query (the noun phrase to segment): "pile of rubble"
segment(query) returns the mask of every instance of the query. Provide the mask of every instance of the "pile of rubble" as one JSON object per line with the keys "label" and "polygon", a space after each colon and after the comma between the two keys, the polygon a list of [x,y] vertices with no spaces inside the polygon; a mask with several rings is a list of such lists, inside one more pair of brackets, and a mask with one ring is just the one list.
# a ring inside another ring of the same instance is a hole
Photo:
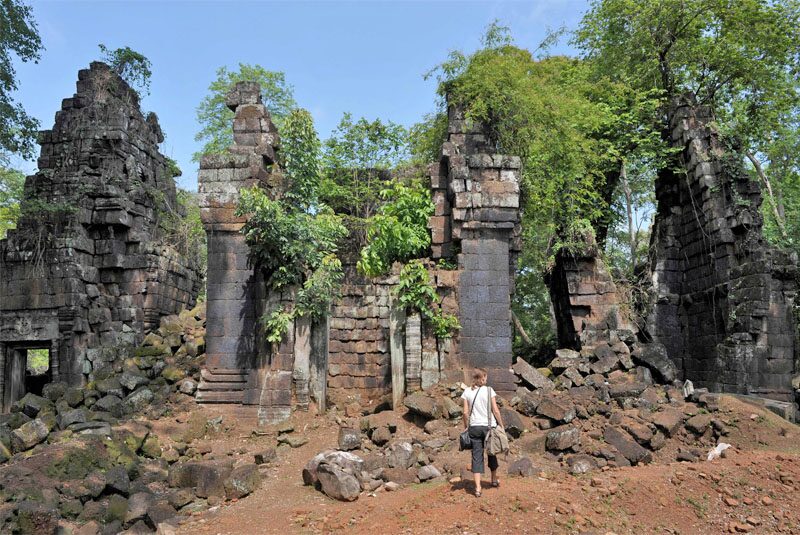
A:
{"label": "pile of rubble", "polygon": [[208,458],[209,448],[192,442],[211,433],[225,433],[221,417],[210,420],[200,412],[178,415],[177,421],[183,423],[180,433],[167,439],[156,434],[150,420],[191,407],[204,355],[205,308],[201,307],[162,319],[159,329],[147,335],[143,345],[94,373],[86,387],[76,388],[57,383],[47,385],[41,397],[28,394],[18,402],[10,414],[0,416],[0,453],[7,462],[0,471],[0,533],[48,533],[66,525],[85,535],[122,532],[149,533],[164,525],[176,527],[181,517],[223,501],[242,498],[260,486],[261,476],[254,462],[235,466],[233,461],[213,461]]}
{"label": "pile of rubble", "polygon": [[[111,427],[122,419],[138,414],[153,418],[161,417],[167,409],[166,400],[178,401],[178,393],[192,395],[197,386],[204,348],[205,309],[200,305],[191,310],[163,318],[157,331],[148,334],[140,348],[102,349],[107,352],[116,352],[113,358],[104,358],[109,364],[93,372],[90,381],[83,387],[70,387],[64,383],[56,382],[45,385],[42,397],[29,393],[15,403],[10,414],[0,415],[0,462],[6,462],[12,455],[30,450],[55,433],[54,439],[61,440],[73,434],[106,436],[111,433]],[[121,356],[119,352],[126,352],[128,357]]]}
{"label": "pile of rubble", "polygon": [[694,389],[691,382],[676,382],[674,369],[661,348],[657,344],[638,346],[620,341],[613,345],[603,342],[591,349],[580,352],[567,349],[559,350],[547,369],[535,369],[522,360],[513,366],[522,383],[510,404],[522,415],[529,418],[530,428],[539,430],[530,440],[541,443],[541,448],[565,463],[573,473],[581,473],[605,466],[627,466],[653,461],[655,452],[665,450],[664,460],[696,461],[704,456],[729,431],[726,423],[714,413],[719,410],[719,396],[704,389]]}
{"label": "pile of rubble", "polygon": [[[674,380],[674,371],[658,346],[631,346],[621,341],[613,345],[599,343],[593,349],[580,352],[565,349],[559,350],[548,368],[536,369],[522,360],[513,365],[520,382],[516,395],[508,402],[499,398],[500,409],[511,443],[511,456],[507,469],[509,475],[529,476],[539,473],[544,463],[577,474],[607,467],[620,467],[655,461],[697,461],[706,456],[728,432],[728,424],[719,411],[719,396]],[[389,411],[340,421],[338,448],[323,451],[309,461],[303,471],[303,480],[333,498],[348,501],[357,499],[361,493],[395,489],[403,485],[443,478],[453,481],[467,477],[464,454],[457,451],[457,435],[462,430],[460,398],[463,385],[439,386],[407,396],[403,402],[408,411],[404,418],[418,424],[409,431],[398,431],[395,413]]]}

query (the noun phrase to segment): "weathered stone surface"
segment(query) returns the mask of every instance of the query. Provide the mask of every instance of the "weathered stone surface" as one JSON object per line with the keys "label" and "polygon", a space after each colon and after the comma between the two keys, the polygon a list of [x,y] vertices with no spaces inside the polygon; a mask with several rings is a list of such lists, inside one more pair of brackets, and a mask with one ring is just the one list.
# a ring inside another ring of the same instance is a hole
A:
{"label": "weathered stone surface", "polygon": [[684,417],[682,412],[674,409],[666,409],[651,414],[650,421],[660,429],[664,431],[667,436],[673,436],[682,426]]}
{"label": "weathered stone surface", "polygon": [[261,484],[261,476],[256,464],[246,464],[235,468],[224,482],[225,492],[228,499],[240,499],[250,494],[259,488]]}
{"label": "weathered stone surface", "polygon": [[510,463],[508,466],[507,472],[509,476],[528,477],[532,477],[540,471],[535,466],[529,457],[522,457]]}
{"label": "weathered stone surface", "polygon": [[535,389],[550,390],[554,388],[554,382],[520,358],[513,366],[514,372],[526,383]]}
{"label": "weathered stone surface", "polygon": [[570,473],[575,474],[585,474],[597,468],[597,462],[592,456],[585,454],[576,454],[574,455],[570,455],[566,460],[570,470]]}
{"label": "weathered stone surface", "polygon": [[575,418],[575,408],[573,404],[566,400],[558,399],[551,397],[544,397],[536,409],[536,413],[549,418],[558,422],[569,423]]}
{"label": "weathered stone surface", "polygon": [[639,346],[632,352],[632,356],[635,361],[641,362],[659,373],[664,382],[669,383],[676,379],[678,373],[674,363],[670,360],[666,349],[663,344],[657,343],[651,343],[649,344],[643,344]]}
{"label": "weathered stone surface", "polygon": [[126,410],[130,412],[140,412],[152,402],[154,398],[153,392],[147,388],[140,388],[140,389],[132,393],[125,398],[122,403]]}
{"label": "weathered stone surface", "polygon": [[605,428],[603,435],[604,441],[617,449],[621,455],[625,457],[631,464],[646,463],[652,461],[652,456],[651,452],[641,446],[625,432],[613,426],[610,425]]}
{"label": "weathered stone surface", "polygon": [[701,435],[708,429],[714,418],[711,414],[698,414],[688,419],[685,423],[685,427],[694,434]]}
{"label": "weathered stone surface", "polygon": [[387,463],[390,468],[401,468],[406,469],[412,466],[414,462],[414,457],[413,448],[411,444],[407,442],[399,442],[401,443],[394,444],[387,453]]}
{"label": "weathered stone surface", "polygon": [[420,481],[423,482],[440,477],[441,477],[441,472],[432,464],[421,467],[418,471],[417,476]]}
{"label": "weathered stone surface", "polygon": [[46,439],[50,431],[41,419],[37,418],[14,430],[11,434],[11,445],[14,452],[21,452],[27,450],[40,443]]}
{"label": "weathered stone surface", "polygon": [[339,431],[338,440],[339,449],[346,451],[358,449],[361,447],[361,436],[359,431],[355,429],[342,427]]}
{"label": "weathered stone surface", "polygon": [[205,498],[210,496],[225,497],[224,483],[233,470],[232,462],[222,461],[190,461],[185,463],[177,463],[170,467],[168,479],[170,486],[185,488],[196,488],[195,492],[198,497]]}
{"label": "weathered stone surface", "polygon": [[424,393],[415,393],[404,398],[404,404],[409,410],[426,418],[432,419],[442,417],[442,410],[434,398]]}
{"label": "weathered stone surface", "polygon": [[54,407],[51,401],[43,397],[28,392],[24,397],[15,404],[14,409],[24,413],[30,418],[34,418],[38,415],[40,411],[45,410],[52,411]]}
{"label": "weathered stone surface", "polygon": [[121,374],[118,379],[119,383],[129,391],[136,390],[137,387],[149,384],[150,380],[141,375],[126,371]]}
{"label": "weathered stone surface", "polygon": [[130,489],[130,479],[127,471],[123,466],[119,465],[108,470],[105,475],[106,482],[106,486],[109,492],[128,496]]}
{"label": "weathered stone surface", "polygon": [[371,435],[371,440],[378,446],[382,446],[388,442],[391,438],[391,433],[387,426],[380,426],[373,431]]}
{"label": "weathered stone surface", "polygon": [[570,425],[565,425],[552,429],[547,433],[546,446],[547,449],[561,451],[569,449],[579,445],[581,436],[580,429]]}
{"label": "weathered stone surface", "polygon": [[317,468],[317,475],[321,489],[325,494],[332,498],[343,501],[353,501],[357,499],[361,491],[361,486],[356,476],[343,469],[336,464],[324,462]]}
{"label": "weathered stone surface", "polygon": [[516,411],[504,407],[499,409],[507,433],[510,437],[519,438],[525,430],[525,425],[520,416]]}
{"label": "weathered stone surface", "polygon": [[137,521],[146,519],[148,510],[153,504],[155,500],[154,496],[152,494],[144,492],[139,492],[130,496],[128,500],[128,509],[125,518],[124,525],[131,525]]}
{"label": "weathered stone surface", "polygon": [[560,349],[556,351],[556,357],[550,362],[549,367],[555,373],[560,373],[571,367],[577,367],[581,364],[583,360],[579,352],[568,349]]}

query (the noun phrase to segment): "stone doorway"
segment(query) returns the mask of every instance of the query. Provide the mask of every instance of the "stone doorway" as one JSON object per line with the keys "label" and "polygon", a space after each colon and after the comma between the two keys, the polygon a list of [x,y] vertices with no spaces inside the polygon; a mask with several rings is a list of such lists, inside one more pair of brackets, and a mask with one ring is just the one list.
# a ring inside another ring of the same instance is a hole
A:
{"label": "stone doorway", "polygon": [[3,371],[4,394],[3,399],[3,412],[9,412],[13,404],[29,392],[41,396],[45,385],[53,380],[53,369],[51,359],[51,347],[49,343],[36,342],[32,344],[15,344],[6,347],[5,364]]}

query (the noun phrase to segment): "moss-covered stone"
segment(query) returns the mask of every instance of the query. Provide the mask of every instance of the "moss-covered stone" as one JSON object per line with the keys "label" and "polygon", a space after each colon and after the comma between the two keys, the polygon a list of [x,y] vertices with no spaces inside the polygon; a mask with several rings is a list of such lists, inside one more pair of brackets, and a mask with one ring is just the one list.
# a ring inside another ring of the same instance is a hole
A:
{"label": "moss-covered stone", "polygon": [[158,346],[148,346],[146,347],[140,347],[135,349],[133,353],[134,357],[138,357],[142,358],[145,357],[158,356],[163,355],[167,351],[164,347]]}
{"label": "moss-covered stone", "polygon": [[109,497],[108,503],[105,514],[105,519],[106,523],[110,523],[114,521],[124,522],[126,516],[128,511],[128,499],[116,494]]}
{"label": "moss-covered stone", "polygon": [[169,383],[174,383],[186,377],[185,371],[175,366],[168,366],[161,372],[161,376],[165,378]]}
{"label": "moss-covered stone", "polygon": [[153,435],[149,435],[144,442],[141,448],[141,453],[147,457],[152,458],[157,458],[161,457],[162,453],[160,442],[157,436]]}

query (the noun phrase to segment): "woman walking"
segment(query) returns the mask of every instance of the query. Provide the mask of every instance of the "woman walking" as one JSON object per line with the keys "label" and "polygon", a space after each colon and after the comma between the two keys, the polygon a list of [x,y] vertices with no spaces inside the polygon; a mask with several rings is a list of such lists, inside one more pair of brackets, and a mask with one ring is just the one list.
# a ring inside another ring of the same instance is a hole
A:
{"label": "woman walking", "polygon": [[[472,453],[471,470],[474,476],[475,490],[475,496],[480,497],[482,492],[481,477],[484,470],[484,442],[490,427],[494,427],[499,424],[503,428],[502,418],[495,399],[496,395],[495,391],[487,385],[487,371],[482,369],[476,369],[473,373],[472,387],[466,389],[462,395],[463,403],[463,419],[464,425],[468,430],[472,446]],[[496,456],[489,454],[488,463],[491,474],[492,487],[499,487],[500,482],[497,475],[498,461]]]}

